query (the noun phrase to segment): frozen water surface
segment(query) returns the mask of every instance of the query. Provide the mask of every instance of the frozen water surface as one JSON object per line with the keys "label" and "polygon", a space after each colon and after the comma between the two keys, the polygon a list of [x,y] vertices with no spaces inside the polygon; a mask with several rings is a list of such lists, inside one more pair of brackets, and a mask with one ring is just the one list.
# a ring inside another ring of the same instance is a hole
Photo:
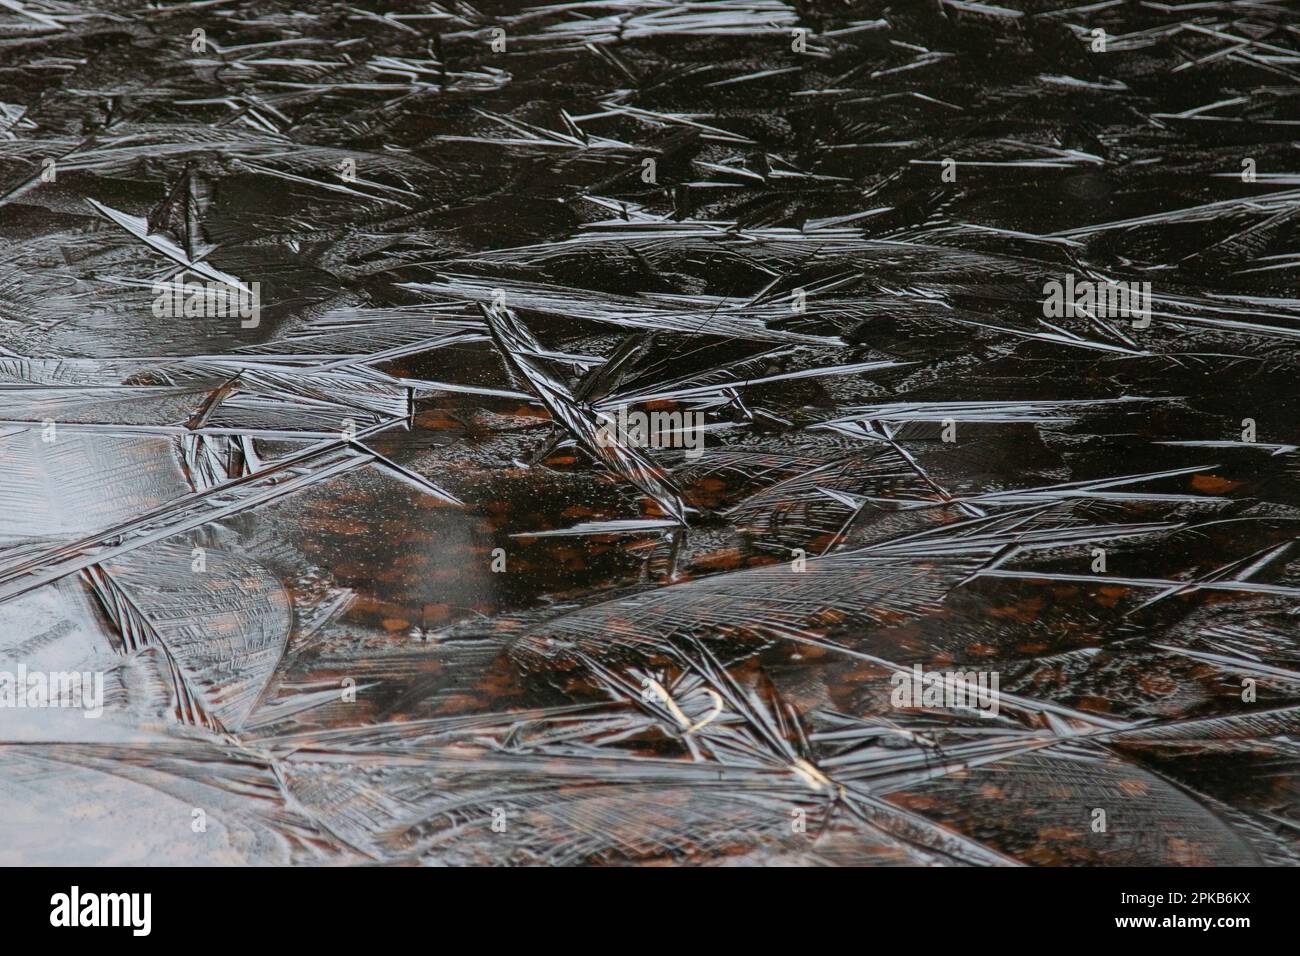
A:
{"label": "frozen water surface", "polygon": [[[0,31],[0,862],[26,864],[692,864],[1168,865],[1300,863],[1300,440],[1296,396],[1300,330],[1300,16],[1285,2],[1140,3],[599,0],[559,3],[1,1]],[[71,673],[89,680],[75,702],[55,689]]]}

